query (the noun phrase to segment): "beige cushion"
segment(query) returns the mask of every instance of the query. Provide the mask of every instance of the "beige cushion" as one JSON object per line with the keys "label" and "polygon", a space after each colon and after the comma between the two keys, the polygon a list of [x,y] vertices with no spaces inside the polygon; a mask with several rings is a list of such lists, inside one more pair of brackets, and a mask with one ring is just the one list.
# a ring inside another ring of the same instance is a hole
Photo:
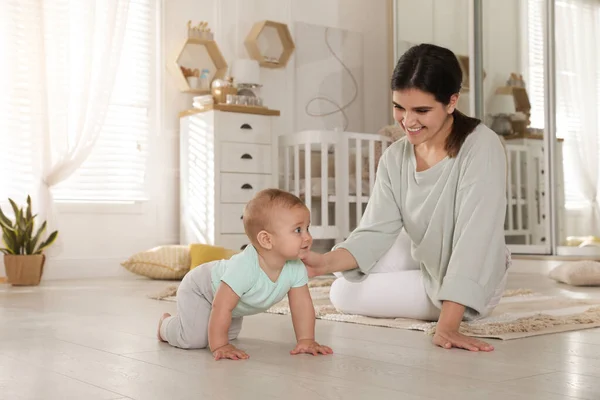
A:
{"label": "beige cushion", "polygon": [[190,255],[189,246],[185,245],[162,245],[133,255],[127,260],[121,263],[122,266],[131,272],[140,275],[153,279],[168,280],[180,280],[189,271],[190,263]]}
{"label": "beige cushion", "polygon": [[575,286],[600,286],[600,262],[584,260],[584,261],[567,262],[562,264],[550,271],[549,277],[557,281]]}

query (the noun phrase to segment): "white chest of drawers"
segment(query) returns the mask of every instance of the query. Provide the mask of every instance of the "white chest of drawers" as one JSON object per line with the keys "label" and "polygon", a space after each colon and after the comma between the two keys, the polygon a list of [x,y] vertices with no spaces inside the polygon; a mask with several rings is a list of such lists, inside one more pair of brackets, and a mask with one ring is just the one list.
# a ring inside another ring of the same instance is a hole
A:
{"label": "white chest of drawers", "polygon": [[277,135],[273,132],[272,123],[278,112],[271,110],[271,115],[252,114],[215,110],[200,112],[184,112],[180,118],[180,244],[201,243],[217,245],[232,249],[241,249],[249,243],[244,231],[241,217],[245,204],[260,190],[271,187],[277,187],[276,173],[277,157]]}

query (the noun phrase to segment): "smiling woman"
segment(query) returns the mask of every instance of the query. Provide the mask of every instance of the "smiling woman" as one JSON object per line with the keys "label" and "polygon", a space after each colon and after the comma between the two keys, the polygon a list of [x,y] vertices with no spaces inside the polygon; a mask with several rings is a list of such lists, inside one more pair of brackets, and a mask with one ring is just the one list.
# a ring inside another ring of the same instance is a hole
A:
{"label": "smiling woman", "polygon": [[392,85],[394,108],[394,118],[406,129],[410,142],[414,145],[425,144],[424,148],[439,147],[444,149],[450,157],[455,157],[465,139],[481,123],[479,119],[468,117],[456,109],[462,82],[462,71],[456,55],[449,50],[438,46],[430,45],[422,45],[411,47],[399,61],[392,76]]}
{"label": "smiling woman", "polygon": [[505,286],[510,257],[504,239],[506,164],[504,149],[497,135],[478,120],[460,113],[456,108],[462,81],[462,73],[457,58],[450,50],[429,43],[410,48],[400,59],[394,71],[391,84],[395,119],[408,134],[390,146],[381,158],[372,195],[359,225],[346,240],[324,255],[311,252],[303,258],[311,276],[340,272],[330,291],[331,301],[338,310],[345,313],[390,318],[412,318],[438,321],[433,343],[444,348],[458,347],[475,351],[493,349],[487,343],[462,335],[458,331],[461,321],[478,319],[487,315],[497,306]]}

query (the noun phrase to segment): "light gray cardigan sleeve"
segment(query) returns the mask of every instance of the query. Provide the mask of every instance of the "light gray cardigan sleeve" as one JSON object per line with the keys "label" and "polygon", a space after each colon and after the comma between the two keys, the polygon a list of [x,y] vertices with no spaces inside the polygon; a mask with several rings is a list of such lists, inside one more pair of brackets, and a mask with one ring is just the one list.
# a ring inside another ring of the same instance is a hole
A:
{"label": "light gray cardigan sleeve", "polygon": [[448,239],[452,240],[453,247],[447,270],[438,297],[439,301],[449,300],[469,307],[479,314],[484,311],[491,295],[494,291],[498,280],[506,271],[504,232],[504,222],[507,203],[505,190],[506,184],[506,159],[501,145],[484,143],[488,146],[478,146],[472,149],[464,166],[464,172],[459,184],[457,195],[454,232]]}

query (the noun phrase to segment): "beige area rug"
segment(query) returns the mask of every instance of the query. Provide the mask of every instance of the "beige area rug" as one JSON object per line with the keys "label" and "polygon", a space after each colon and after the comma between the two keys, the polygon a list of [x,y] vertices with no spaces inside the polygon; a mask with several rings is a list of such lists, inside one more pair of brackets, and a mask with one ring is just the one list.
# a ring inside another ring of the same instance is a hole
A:
{"label": "beige area rug", "polygon": [[[461,332],[469,336],[494,339],[509,340],[554,333],[572,331],[600,327],[600,300],[580,299],[543,295],[526,289],[506,290],[497,308],[489,317],[477,321],[461,324]],[[400,329],[423,331],[431,336],[435,331],[436,323],[402,318],[376,318],[339,313],[329,301],[329,288],[334,279],[314,279],[308,283],[318,319]],[[154,299],[169,301],[176,301],[177,285],[171,285],[161,292],[148,296]],[[286,299],[268,309],[267,313],[286,315],[290,313],[289,305]]]}

